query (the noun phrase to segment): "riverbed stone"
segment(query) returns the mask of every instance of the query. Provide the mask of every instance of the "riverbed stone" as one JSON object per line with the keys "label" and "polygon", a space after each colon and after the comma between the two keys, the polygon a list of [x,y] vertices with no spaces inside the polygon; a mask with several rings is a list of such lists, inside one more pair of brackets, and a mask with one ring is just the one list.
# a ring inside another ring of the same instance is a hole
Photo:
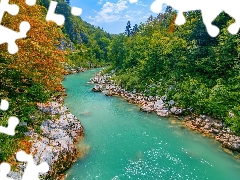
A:
{"label": "riverbed stone", "polygon": [[102,85],[97,84],[91,89],[95,92],[102,92],[103,90],[103,89]]}
{"label": "riverbed stone", "polygon": [[183,113],[183,109],[182,108],[178,108],[175,112],[176,115],[181,115]]}
{"label": "riverbed stone", "polygon": [[153,111],[153,108],[149,105],[144,105],[142,106],[141,106],[140,110],[144,112],[145,112],[149,113]]}
{"label": "riverbed stone", "polygon": [[171,100],[168,102],[169,106],[172,106],[176,103],[172,100]]}
{"label": "riverbed stone", "polygon": [[166,117],[169,116],[169,111],[167,110],[158,110],[157,112],[157,116],[158,115],[162,117]]}
{"label": "riverbed stone", "polygon": [[172,107],[170,110],[172,114],[176,114],[174,113],[178,110],[177,109],[176,107]]}
{"label": "riverbed stone", "polygon": [[211,131],[215,134],[218,134],[220,131],[218,129],[214,129]]}
{"label": "riverbed stone", "polygon": [[206,124],[204,127],[204,129],[209,130],[211,129],[211,125],[210,124]]}
{"label": "riverbed stone", "polygon": [[[48,119],[44,121],[40,127],[41,133],[37,133],[33,130],[31,130],[25,134],[29,136],[31,145],[30,150],[30,155],[32,153],[35,164],[39,164],[42,162],[47,162],[49,166],[49,170],[47,173],[41,174],[45,179],[57,179],[60,173],[61,173],[67,169],[76,161],[77,157],[77,152],[76,145],[78,141],[83,135],[83,128],[78,119],[68,111],[68,110],[64,105],[57,102],[51,102],[49,103],[38,103],[38,107],[41,111],[45,113],[49,113],[53,115],[60,114],[60,116],[52,116],[54,119]],[[10,172],[9,177],[19,180],[17,179],[21,176],[24,170],[24,163],[19,165],[20,172]]]}
{"label": "riverbed stone", "polygon": [[221,124],[214,122],[213,125],[214,128],[219,129],[222,127],[222,124]]}
{"label": "riverbed stone", "polygon": [[172,107],[170,110],[172,114],[179,115],[183,113],[183,109],[182,108]]}

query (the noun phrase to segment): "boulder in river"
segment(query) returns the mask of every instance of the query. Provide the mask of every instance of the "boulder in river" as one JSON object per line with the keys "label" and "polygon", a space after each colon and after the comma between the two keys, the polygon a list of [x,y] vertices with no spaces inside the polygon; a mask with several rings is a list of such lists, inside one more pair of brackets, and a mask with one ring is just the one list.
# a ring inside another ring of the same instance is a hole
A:
{"label": "boulder in river", "polygon": [[149,113],[153,111],[153,109],[150,105],[146,104],[148,105],[143,105],[140,109],[141,111]]}
{"label": "boulder in river", "polygon": [[183,113],[183,112],[182,108],[172,107],[170,110],[172,114],[179,115]]}
{"label": "boulder in river", "polygon": [[112,96],[113,94],[112,90],[109,89],[105,95],[108,96]]}
{"label": "boulder in river", "polygon": [[166,117],[169,116],[169,111],[167,110],[158,110],[157,112],[157,116],[158,115],[162,117]]}
{"label": "boulder in river", "polygon": [[157,100],[154,105],[154,110],[156,111],[161,110],[165,108],[164,102],[161,100]]}
{"label": "boulder in river", "polygon": [[91,89],[95,92],[102,92],[103,90],[103,86],[101,85],[97,84]]}
{"label": "boulder in river", "polygon": [[172,100],[171,100],[168,102],[169,106],[172,106],[176,103]]}

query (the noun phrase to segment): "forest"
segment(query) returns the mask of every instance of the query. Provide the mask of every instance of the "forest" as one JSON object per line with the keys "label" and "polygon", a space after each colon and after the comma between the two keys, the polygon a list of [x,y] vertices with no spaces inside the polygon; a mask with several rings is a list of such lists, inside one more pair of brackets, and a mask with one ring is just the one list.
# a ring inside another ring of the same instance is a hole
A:
{"label": "forest", "polygon": [[99,27],[94,26],[84,21],[79,17],[71,16],[69,1],[58,0],[57,13],[65,16],[65,23],[61,28],[53,22],[45,21],[50,0],[38,0],[35,6],[28,8],[24,0],[13,0],[21,9],[20,13],[13,18],[8,14],[4,15],[2,25],[18,32],[20,22],[25,20],[32,24],[26,38],[16,41],[19,48],[18,54],[10,55],[7,50],[7,44],[0,45],[0,98],[8,100],[11,106],[8,111],[0,111],[1,125],[6,126],[9,115],[19,117],[21,125],[26,122],[27,126],[18,126],[14,138],[0,133],[0,162],[8,160],[17,149],[26,147],[24,132],[32,128],[40,131],[40,125],[46,117],[37,110],[36,102],[45,102],[54,97],[58,97],[64,94],[64,89],[61,83],[67,73],[64,67],[69,66],[73,68],[81,67],[90,68],[108,66],[108,70],[115,70],[114,80],[121,86],[131,91],[135,90],[149,96],[160,96],[167,95],[168,99],[174,100],[178,106],[186,109],[191,108],[195,114],[206,114],[223,121],[233,130],[240,134],[240,86],[239,82],[240,76],[239,51],[240,53],[239,34],[231,35],[226,28],[235,21],[225,13],[221,13],[213,23],[222,30],[216,38],[209,37],[202,20],[200,11],[192,11],[185,14],[187,21],[183,26],[176,26],[174,22],[177,12],[168,7],[164,13],[160,13],[156,17],[150,16],[146,22],[131,27],[131,22],[129,21],[122,33],[117,35],[109,34]]}
{"label": "forest", "polygon": [[128,22],[124,33],[120,34],[111,41],[108,54],[112,61],[111,69],[116,71],[114,79],[121,86],[131,91],[134,90],[148,96],[160,96],[167,95],[168,100],[174,100],[179,107],[193,110],[192,112],[186,111],[185,114],[194,113],[200,115],[208,115],[224,122],[233,130],[240,133],[240,86],[239,82],[240,78],[239,53],[240,52],[239,35],[231,35],[226,28],[235,20],[223,12],[211,23],[221,29],[220,34],[215,38],[209,36],[203,23],[200,11],[192,11],[185,13],[186,21],[185,25],[179,26],[175,25],[176,13],[171,7],[167,7],[165,12],[157,15],[157,17],[150,16],[146,22],[132,28],[130,22]]}

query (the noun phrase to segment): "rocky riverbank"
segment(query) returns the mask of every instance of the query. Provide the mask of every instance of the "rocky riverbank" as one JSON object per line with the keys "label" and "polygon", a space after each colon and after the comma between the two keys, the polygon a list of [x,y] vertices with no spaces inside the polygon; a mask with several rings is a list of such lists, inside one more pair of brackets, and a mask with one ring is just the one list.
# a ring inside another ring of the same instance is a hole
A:
{"label": "rocky riverbank", "polygon": [[[154,112],[158,115],[162,117],[166,117],[173,116],[183,120],[181,120],[183,127],[187,127],[192,130],[202,133],[206,136],[213,137],[222,144],[222,147],[227,148],[235,152],[240,152],[240,137],[230,130],[223,122],[204,115],[199,116],[192,113],[192,108],[185,109],[175,106],[175,101],[168,99],[166,95],[161,97],[155,96],[151,96],[147,97],[142,94],[135,91],[129,92],[115,84],[113,80],[111,80],[111,75],[107,74],[103,75],[102,76],[100,71],[95,77],[90,79],[90,83],[94,83],[96,84],[93,89],[94,92],[104,92],[106,96],[119,96],[131,103],[139,104],[141,111],[148,113]],[[186,117],[182,115],[187,111],[189,111],[191,115]]]}
{"label": "rocky riverbank", "polygon": [[[50,168],[48,172],[44,174],[40,174],[42,179],[54,180],[59,179],[59,180],[64,178],[63,172],[69,168],[77,159],[80,155],[76,145],[80,139],[83,135],[84,137],[83,128],[78,119],[74,115],[69,112],[68,108],[63,105],[63,99],[59,98],[58,101],[37,104],[39,110],[44,113],[49,115],[49,118],[43,121],[41,125],[39,130],[34,129],[30,129],[26,134],[28,141],[30,145],[28,154],[32,154],[35,164],[39,164],[42,162],[47,162]],[[16,180],[20,180],[23,173],[26,165],[22,163],[19,163],[17,168],[19,172],[10,172],[9,176]],[[34,122],[34,116],[33,119]]]}
{"label": "rocky riverbank", "polygon": [[66,70],[66,74],[64,75],[73,74],[84,72],[88,69],[86,68],[84,68],[80,66],[78,67],[73,67],[66,63],[64,65],[64,69]]}

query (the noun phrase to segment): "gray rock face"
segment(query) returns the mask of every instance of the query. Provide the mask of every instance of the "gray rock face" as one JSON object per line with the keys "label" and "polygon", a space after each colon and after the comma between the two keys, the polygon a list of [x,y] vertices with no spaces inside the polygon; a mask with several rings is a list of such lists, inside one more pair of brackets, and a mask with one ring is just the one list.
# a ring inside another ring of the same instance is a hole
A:
{"label": "gray rock face", "polygon": [[[42,112],[48,113],[51,115],[59,115],[50,119],[45,120],[40,127],[42,133],[38,134],[33,130],[26,133],[30,138],[31,145],[30,152],[33,156],[35,164],[39,164],[42,162],[47,162],[50,168],[48,172],[44,174],[40,174],[46,179],[56,179],[60,173],[67,169],[75,162],[77,157],[77,153],[76,144],[81,136],[83,136],[83,128],[78,119],[73,115],[69,112],[65,106],[56,102],[51,102],[43,104],[39,102],[38,107]],[[24,163],[22,166],[20,163],[19,168],[23,170],[19,172],[10,172],[9,177],[19,180],[24,170]]]}
{"label": "gray rock face", "polygon": [[45,113],[53,115],[60,114],[64,114],[68,109],[64,106],[56,102],[50,102],[46,104],[42,103],[38,103],[38,109]]}
{"label": "gray rock face", "polygon": [[67,48],[70,49],[71,53],[72,52],[74,51],[74,47],[72,42],[64,38],[63,37],[60,41],[60,43],[57,47],[58,51],[59,50],[65,51]]}
{"label": "gray rock face", "polygon": [[33,132],[31,136],[32,147],[30,151],[34,156],[35,161],[39,163],[45,161],[50,165],[50,169],[46,176],[56,177],[58,173],[62,172],[71,166],[76,159],[77,152],[75,146],[79,138],[79,137],[83,135],[83,128],[77,118],[69,112],[65,106],[56,102],[50,102],[51,106],[40,106],[43,112],[51,112],[51,114],[57,114],[61,116],[53,120],[47,120],[43,122],[40,128],[42,132],[40,136]]}

